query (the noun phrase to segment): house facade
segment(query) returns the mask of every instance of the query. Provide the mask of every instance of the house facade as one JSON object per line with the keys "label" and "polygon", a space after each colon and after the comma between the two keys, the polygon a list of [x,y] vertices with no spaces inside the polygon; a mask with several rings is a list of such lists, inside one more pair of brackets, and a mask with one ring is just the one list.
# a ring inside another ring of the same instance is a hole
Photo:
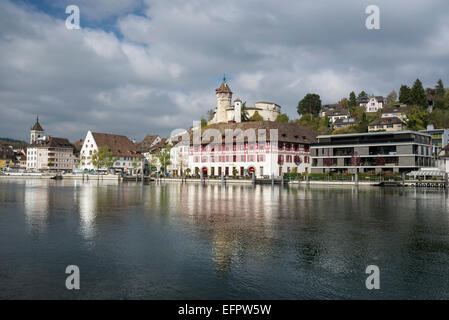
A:
{"label": "house facade", "polygon": [[[98,169],[102,170],[113,169],[124,172],[132,172],[142,168],[142,160],[144,157],[138,152],[136,144],[129,140],[126,136],[113,134],[99,133],[88,131],[84,140],[84,143],[80,152],[80,170],[94,170]],[[103,168],[97,168],[92,161],[92,156],[102,148],[107,147],[115,161],[114,162],[112,168],[101,167]]]}
{"label": "house facade", "polygon": [[369,124],[368,129],[369,132],[382,131],[400,131],[405,129],[405,124],[400,118],[396,117],[384,117],[376,119],[374,121]]}
{"label": "house facade", "polygon": [[194,138],[189,150],[189,167],[193,175],[214,176],[246,176],[254,174],[258,177],[271,176],[278,177],[287,172],[310,172],[310,144],[316,142],[316,134],[313,130],[290,123],[282,123],[266,121],[259,122],[249,122],[214,125],[204,132],[194,132],[193,136],[200,134],[201,140],[196,142]]}
{"label": "house facade", "polygon": [[68,139],[48,136],[37,140],[27,148],[26,161],[26,169],[34,171],[72,171],[74,166],[74,148]]}
{"label": "house facade", "polygon": [[385,104],[384,97],[380,96],[376,96],[378,97],[371,97],[368,101],[365,106],[366,112],[376,112],[381,109],[384,105]]}

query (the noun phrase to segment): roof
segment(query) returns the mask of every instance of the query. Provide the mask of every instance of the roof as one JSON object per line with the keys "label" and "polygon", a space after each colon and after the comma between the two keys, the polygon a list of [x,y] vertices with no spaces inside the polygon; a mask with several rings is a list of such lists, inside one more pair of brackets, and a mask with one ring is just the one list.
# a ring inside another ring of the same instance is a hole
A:
{"label": "roof", "polygon": [[36,122],[32,128],[31,129],[31,130],[40,131],[44,131],[44,130],[40,124],[39,121],[38,117],[36,120]]}
{"label": "roof", "polygon": [[410,107],[405,104],[396,104],[392,106],[385,107],[382,109],[382,113],[400,113],[408,111],[409,108]]}
{"label": "roof", "polygon": [[387,117],[383,118],[380,118],[376,119],[368,125],[384,125],[399,124],[403,124],[403,121],[397,117]]}
{"label": "roof", "polygon": [[147,135],[141,142],[137,143],[137,150],[141,152],[145,152],[148,151],[155,141],[159,136],[160,135]]}
{"label": "roof", "polygon": [[357,124],[362,120],[355,118],[340,118],[335,120],[334,125],[353,125]]}
{"label": "roof", "polygon": [[144,157],[138,153],[137,146],[125,136],[121,135],[100,133],[96,133],[92,132],[92,134],[99,149],[105,146],[107,146],[110,152],[112,152],[113,156],[118,157]]}
{"label": "roof", "polygon": [[[222,135],[222,142],[224,142],[224,138],[227,130],[242,130],[243,132],[249,129],[254,129],[256,136],[262,133],[258,130],[266,129],[266,140],[268,141],[271,139],[270,134],[270,129],[278,130],[278,139],[280,142],[299,143],[309,144],[317,142],[317,133],[308,127],[300,126],[294,123],[284,123],[272,121],[248,121],[250,122],[232,123],[220,123],[211,125],[205,129],[202,130],[202,134],[203,142],[206,143],[213,142],[213,139],[210,139],[210,133],[207,137],[205,134],[208,129],[217,129]],[[237,134],[234,140],[240,136]],[[247,136],[242,138],[248,138]]]}
{"label": "roof", "polygon": [[400,131],[387,131],[375,132],[355,133],[342,134],[324,135],[320,135],[317,137],[318,139],[322,138],[326,138],[347,137],[368,136],[379,135],[387,135],[408,134],[417,134],[422,136],[426,136],[430,138],[432,137],[428,134],[416,131],[408,130],[402,130]]}
{"label": "roof", "polygon": [[216,89],[216,93],[232,93],[232,92],[227,84],[225,79],[224,79],[220,87]]}
{"label": "roof", "polygon": [[41,148],[70,148],[74,149],[74,146],[70,143],[68,139],[64,138],[53,137],[49,136],[44,140],[38,140],[29,146],[32,148],[34,147]]}
{"label": "roof", "polygon": [[240,98],[238,98],[233,101],[237,102],[242,102]]}
{"label": "roof", "polygon": [[149,148],[147,152],[152,153],[150,154],[160,153],[163,149],[167,147],[168,142],[168,138],[161,138],[161,140],[155,145]]}
{"label": "roof", "polygon": [[329,109],[328,111],[324,111],[326,116],[329,117],[336,116],[349,115],[350,117],[350,113],[349,110],[345,109]]}

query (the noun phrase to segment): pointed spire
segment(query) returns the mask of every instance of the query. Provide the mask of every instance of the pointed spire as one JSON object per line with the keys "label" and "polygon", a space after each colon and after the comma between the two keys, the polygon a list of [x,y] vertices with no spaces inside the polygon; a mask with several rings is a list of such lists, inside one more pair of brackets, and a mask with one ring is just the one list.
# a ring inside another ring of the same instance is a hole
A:
{"label": "pointed spire", "polygon": [[39,119],[37,115],[36,122],[32,128],[30,129],[33,130],[37,131],[41,131],[43,132],[44,130],[40,124],[39,123]]}
{"label": "pointed spire", "polygon": [[216,93],[231,93],[232,95],[232,92],[226,82],[226,77],[224,73],[223,81],[220,87],[216,89]]}

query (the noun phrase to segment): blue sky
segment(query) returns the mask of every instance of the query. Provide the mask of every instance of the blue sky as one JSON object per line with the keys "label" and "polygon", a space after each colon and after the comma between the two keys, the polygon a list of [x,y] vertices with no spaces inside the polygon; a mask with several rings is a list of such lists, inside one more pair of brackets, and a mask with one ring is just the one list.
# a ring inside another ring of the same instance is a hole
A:
{"label": "blue sky", "polygon": [[[147,134],[168,135],[173,129],[186,128],[216,105],[215,92],[225,72],[235,98],[239,98],[251,105],[258,101],[274,101],[292,118],[298,117],[295,105],[308,92],[320,94],[323,103],[334,103],[352,91],[385,95],[405,84],[411,85],[419,77],[425,86],[432,88],[440,77],[448,85],[449,51],[449,3],[443,0],[421,1],[417,0],[375,1],[380,9],[381,30],[368,30],[365,26],[365,8],[374,1],[354,0],[329,1],[247,0],[212,1],[208,0],[140,0],[18,1],[0,0],[0,137],[26,138],[37,114],[48,135],[67,137],[72,140],[83,138],[88,130],[123,134],[140,140]],[[66,30],[65,25],[65,6],[76,3],[80,8],[82,30]]]}

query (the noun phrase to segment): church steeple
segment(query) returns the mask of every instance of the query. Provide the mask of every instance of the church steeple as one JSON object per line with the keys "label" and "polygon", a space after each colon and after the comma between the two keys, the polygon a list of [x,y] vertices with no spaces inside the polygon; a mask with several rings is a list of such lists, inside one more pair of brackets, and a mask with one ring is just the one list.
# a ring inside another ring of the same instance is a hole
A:
{"label": "church steeple", "polygon": [[30,131],[30,144],[32,144],[44,136],[44,130],[41,125],[40,125],[38,116],[37,115],[36,122]]}

